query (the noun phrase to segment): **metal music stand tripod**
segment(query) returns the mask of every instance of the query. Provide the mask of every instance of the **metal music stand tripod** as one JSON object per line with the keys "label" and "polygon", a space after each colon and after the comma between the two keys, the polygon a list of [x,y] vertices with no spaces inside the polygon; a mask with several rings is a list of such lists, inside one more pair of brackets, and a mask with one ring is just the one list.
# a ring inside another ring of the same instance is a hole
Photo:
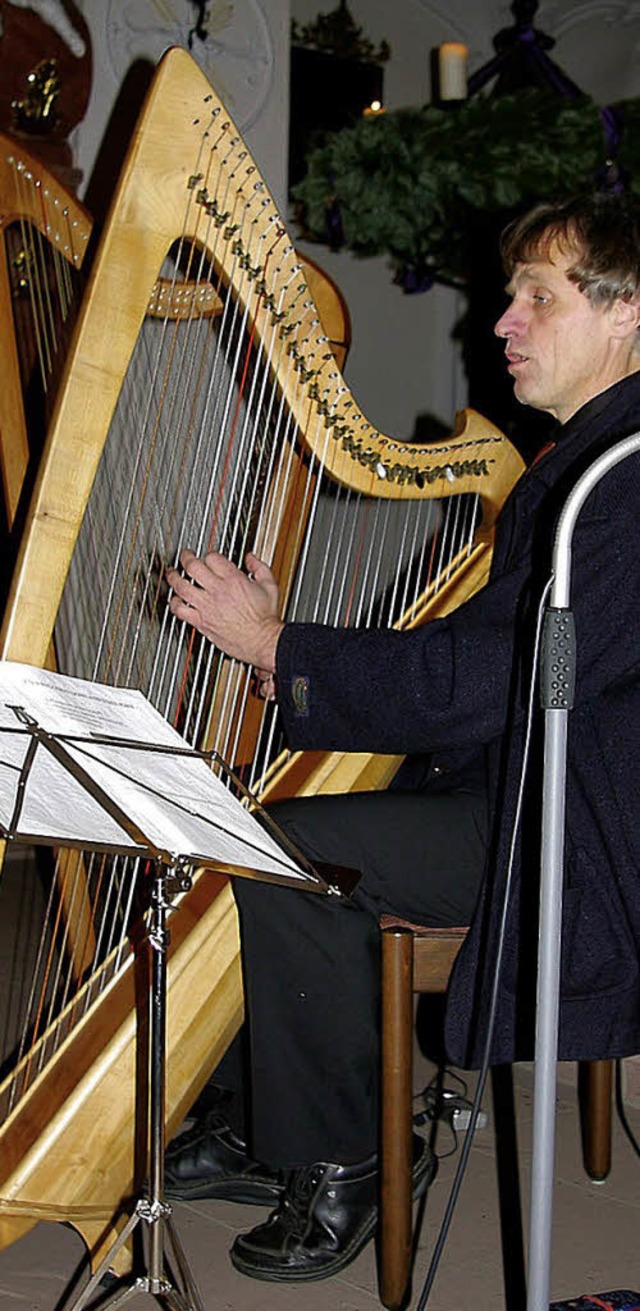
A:
{"label": "metal music stand tripod", "polygon": [[[164,1197],[166,1050],[167,951],[169,939],[166,916],[171,907],[169,892],[188,890],[191,880],[185,870],[155,855],[155,871],[147,936],[152,961],[149,998],[149,1017],[148,1092],[149,1106],[148,1139],[148,1187],[138,1198],[131,1216],[85,1288],[71,1304],[67,1311],[78,1311],[86,1305],[111,1265],[113,1259],[139,1223],[148,1227],[147,1273],[134,1278],[100,1302],[100,1308],[122,1305],[137,1293],[149,1293],[177,1311],[205,1311],[172,1218],[172,1208]],[[170,1244],[181,1285],[173,1283],[165,1258],[167,1238]]]}
{"label": "metal music stand tripod", "polygon": [[[172,1219],[172,1210],[164,1195],[166,1056],[167,951],[169,939],[167,916],[171,906],[170,894],[191,888],[189,865],[196,863],[157,848],[116,802],[100,786],[69,751],[65,743],[77,746],[81,738],[48,733],[20,706],[9,707],[14,713],[29,741],[17,788],[13,813],[7,826],[0,823],[0,834],[8,840],[46,842],[55,845],[82,845],[53,834],[35,836],[20,829],[20,821],[30,771],[39,746],[43,748],[77,781],[132,840],[129,848],[97,842],[97,849],[135,856],[150,863],[155,871],[146,937],[151,951],[151,973],[149,989],[149,1049],[144,1093],[148,1104],[147,1156],[148,1160],[148,1184],[135,1203],[131,1215],[86,1286],[71,1303],[66,1311],[80,1311],[88,1305],[116,1256],[140,1223],[148,1230],[148,1253],[145,1274],[128,1276],[108,1295],[102,1288],[97,1305],[101,1310],[122,1305],[137,1294],[147,1293],[175,1311],[205,1311]],[[196,757],[211,764],[213,757],[242,789],[229,767],[213,752],[201,752],[183,745],[174,749],[105,737],[110,746],[135,747],[178,757]],[[336,892],[304,861],[311,881],[304,886],[313,892]],[[266,881],[300,884],[300,879],[281,874],[258,875]],[[177,1272],[175,1281],[166,1255],[168,1239]],[[14,732],[4,727],[0,733]],[[282,836],[283,844],[292,847]]]}

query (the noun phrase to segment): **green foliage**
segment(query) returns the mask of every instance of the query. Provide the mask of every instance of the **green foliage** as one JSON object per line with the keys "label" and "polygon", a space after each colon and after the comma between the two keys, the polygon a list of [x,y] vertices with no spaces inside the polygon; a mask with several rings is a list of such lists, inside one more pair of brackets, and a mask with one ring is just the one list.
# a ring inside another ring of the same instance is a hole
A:
{"label": "green foliage", "polygon": [[618,156],[619,165],[628,181],[629,188],[634,196],[640,200],[640,100],[621,102],[618,108],[623,130]]}
{"label": "green foliage", "polygon": [[[605,163],[605,139],[597,105],[587,97],[569,101],[544,90],[529,89],[503,97],[477,96],[450,110],[430,106],[363,117],[354,127],[333,134],[309,156],[307,176],[294,190],[303,226],[310,237],[327,241],[327,215],[332,209],[340,214],[346,247],[361,255],[387,254],[399,280],[425,282],[431,278],[464,284],[473,229],[481,215],[501,219],[541,199],[553,199],[589,189]],[[640,189],[640,101],[621,106],[626,126],[620,160]]]}

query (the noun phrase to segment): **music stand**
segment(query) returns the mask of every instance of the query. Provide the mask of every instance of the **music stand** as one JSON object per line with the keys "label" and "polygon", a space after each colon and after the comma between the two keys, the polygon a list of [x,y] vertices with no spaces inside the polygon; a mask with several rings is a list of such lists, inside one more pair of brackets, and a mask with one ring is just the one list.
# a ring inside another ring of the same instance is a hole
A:
{"label": "music stand", "polygon": [[[164,1197],[166,1054],[167,951],[169,939],[167,920],[172,894],[191,887],[190,866],[206,864],[222,872],[300,887],[323,894],[349,892],[355,881],[347,872],[335,873],[335,882],[327,883],[266,816],[269,826],[290,854],[291,874],[219,862],[211,855],[177,852],[157,842],[114,796],[110,795],[82,761],[92,762],[104,777],[105,760],[115,752],[118,766],[114,784],[119,794],[146,788],[139,771],[127,774],[120,754],[124,751],[154,757],[154,764],[176,762],[182,772],[189,760],[204,766],[219,765],[248,798],[246,790],[218,754],[191,749],[170,729],[175,741],[136,741],[93,731],[88,734],[53,732],[43,727],[24,707],[4,701],[5,722],[0,724],[0,763],[13,772],[13,802],[7,811],[7,792],[0,794],[0,816],[4,802],[5,823],[0,817],[0,833],[8,840],[87,848],[85,833],[74,842],[67,833],[33,831],[29,818],[29,782],[45,754],[59,780],[66,774],[81,786],[90,800],[91,823],[101,811],[109,829],[113,821],[123,836],[108,841],[98,833],[91,845],[94,850],[135,856],[149,862],[154,871],[146,938],[151,951],[149,994],[149,1048],[144,1093],[148,1109],[147,1151],[148,1187],[138,1196],[130,1217],[83,1290],[75,1297],[67,1311],[81,1311],[88,1303],[115,1258],[139,1223],[149,1228],[147,1267],[142,1275],[131,1275],[99,1303],[101,1309],[121,1305],[138,1293],[148,1293],[176,1311],[205,1311],[172,1219],[172,1209]],[[55,690],[56,698],[80,681],[26,667],[28,680]],[[3,759],[2,744],[11,740],[15,757],[17,738],[23,738],[24,757],[21,762]],[[234,807],[261,832],[257,823],[224,788],[232,813]],[[20,666],[0,664],[0,689],[4,675],[20,678]],[[166,1238],[170,1244],[180,1283],[173,1278],[167,1257]],[[12,712],[19,727],[6,724],[6,711]],[[116,690],[99,686],[100,697]],[[213,788],[222,786],[208,769]],[[158,788],[153,786],[154,806],[158,802]],[[303,868],[294,874],[294,863]]]}

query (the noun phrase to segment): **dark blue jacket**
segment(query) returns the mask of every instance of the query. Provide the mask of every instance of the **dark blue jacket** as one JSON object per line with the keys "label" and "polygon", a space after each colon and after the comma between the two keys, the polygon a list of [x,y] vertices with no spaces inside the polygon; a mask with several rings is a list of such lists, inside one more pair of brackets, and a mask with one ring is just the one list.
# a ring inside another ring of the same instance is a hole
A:
{"label": "dark blue jacket", "polygon": [[[521,478],[500,513],[490,579],[485,588],[450,615],[412,632],[330,629],[315,625],[287,625],[278,644],[278,693],[290,744],[295,748],[438,754],[439,758],[484,755],[493,829],[487,872],[474,921],[454,973],[448,1005],[447,1040],[451,1057],[460,1063],[477,1063],[482,1047],[522,756],[525,708],[532,676],[533,636],[540,599],[549,576],[555,523],[572,485],[601,450],[640,428],[640,374],[633,375],[587,404],[555,434],[558,445]],[[640,1052],[640,732],[640,457],[633,456],[608,475],[589,497],[574,537],[571,601],[576,623],[577,681],[575,705],[569,717],[566,829],[566,870],[559,1053],[562,1059],[592,1059]],[[529,1057],[532,1052],[538,876],[540,859],[542,714],[538,709],[516,856],[492,1061]]]}

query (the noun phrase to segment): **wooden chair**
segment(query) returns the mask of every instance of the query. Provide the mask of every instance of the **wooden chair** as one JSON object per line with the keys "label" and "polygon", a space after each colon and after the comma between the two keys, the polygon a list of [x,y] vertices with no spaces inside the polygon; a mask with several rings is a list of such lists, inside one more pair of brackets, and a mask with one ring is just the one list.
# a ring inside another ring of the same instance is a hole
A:
{"label": "wooden chair", "polygon": [[[466,928],[428,928],[389,916],[381,917],[382,939],[382,1078],[380,1241],[380,1294],[383,1305],[391,1310],[401,1306],[407,1293],[412,1259],[412,1064],[414,1029],[413,993],[437,994],[446,992],[451,970],[466,935]],[[581,1068],[584,1095],[582,1120],[585,1169],[591,1178],[600,1183],[609,1173],[611,1158],[611,1111],[612,1061],[585,1062]]]}

